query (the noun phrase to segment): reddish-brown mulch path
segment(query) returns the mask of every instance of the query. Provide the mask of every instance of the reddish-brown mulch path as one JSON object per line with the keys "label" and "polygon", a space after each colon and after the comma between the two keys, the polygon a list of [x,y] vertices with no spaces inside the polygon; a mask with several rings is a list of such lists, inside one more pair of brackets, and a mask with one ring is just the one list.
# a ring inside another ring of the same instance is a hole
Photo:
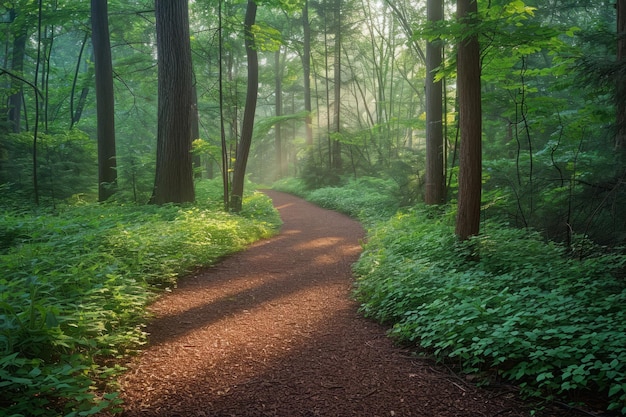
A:
{"label": "reddish-brown mulch path", "polygon": [[[129,370],[120,381],[126,416],[278,416],[282,417],[315,416],[431,416],[451,417],[456,416],[528,416],[531,408],[516,398],[511,389],[490,390],[480,389],[428,361],[412,357],[408,351],[395,346],[385,335],[385,328],[357,314],[358,304],[350,298],[352,284],[351,265],[358,257],[364,232],[358,223],[340,214],[322,209],[287,194],[268,191],[284,222],[280,235],[252,245],[248,250],[230,257],[216,266],[181,280],[177,289],[157,301],[151,308],[155,316],[148,327],[150,345],[129,364]],[[574,411],[556,408],[537,412],[538,416],[575,416]]]}

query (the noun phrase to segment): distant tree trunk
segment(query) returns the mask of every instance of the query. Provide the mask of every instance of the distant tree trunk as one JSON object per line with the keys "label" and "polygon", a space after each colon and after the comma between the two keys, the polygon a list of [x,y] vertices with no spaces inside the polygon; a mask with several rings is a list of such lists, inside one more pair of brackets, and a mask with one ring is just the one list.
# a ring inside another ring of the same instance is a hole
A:
{"label": "distant tree trunk", "polygon": [[466,38],[461,40],[458,45],[457,70],[457,83],[459,106],[459,126],[461,138],[460,145],[458,208],[456,227],[456,235],[462,240],[479,233],[480,225],[480,214],[482,170],[482,155],[481,144],[482,128],[480,64],[480,54],[478,38],[472,23],[477,13],[477,0],[457,0],[457,16],[461,23],[472,33]]}
{"label": "distant tree trunk", "polygon": [[[435,74],[442,62],[442,45],[440,40],[427,41],[426,50],[426,169],[425,203],[431,205],[443,203],[445,198],[445,187],[443,141],[443,111],[442,98],[443,90],[441,81],[435,82]],[[427,18],[429,23],[434,23],[443,20],[443,5],[441,0],[427,0]]]}
{"label": "distant tree trunk", "polygon": [[[14,133],[19,133],[21,130],[21,114],[23,103],[23,93],[22,82],[12,77],[11,86],[14,93],[9,96],[9,107],[8,120]],[[20,28],[13,41],[12,62],[11,66],[13,73],[22,76],[26,46],[26,42],[28,37],[27,29],[24,23]],[[16,16],[16,12],[12,9],[10,12],[12,22]]]}
{"label": "distant tree trunk", "polygon": [[[39,206],[39,183],[38,178],[39,174],[38,165],[39,165],[37,148],[38,148],[39,123],[40,117],[40,94],[35,94],[35,118],[33,134],[32,151],[32,166],[33,184],[35,204]],[[43,5],[42,0],[38,0],[38,13],[37,36],[37,56],[35,64],[34,85],[36,91],[38,88],[38,80],[41,57],[41,48],[42,40],[41,33],[42,27]]]}
{"label": "distant tree trunk", "polygon": [[[626,152],[626,77],[622,76],[618,78],[616,88],[616,101],[617,111],[616,120],[617,130],[615,140],[615,147],[617,151]],[[617,61],[622,67],[626,66],[626,3],[622,0],[616,1],[617,17],[617,36],[618,40],[617,51]],[[618,74],[622,74],[622,71],[618,71]]]}
{"label": "distant tree trunk", "polygon": [[94,58],[96,89],[98,160],[98,167],[99,201],[105,201],[114,194],[117,178],[116,159],[115,129],[113,75],[106,0],[91,0],[92,43],[94,50]]}
{"label": "distant tree trunk", "polygon": [[311,33],[308,10],[308,0],[304,0],[304,5],[302,11],[302,17],[304,37],[303,42],[303,53],[302,57],[303,65],[304,91],[304,105],[307,115],[305,120],[306,124],[306,146],[313,146],[312,118],[311,85],[310,81],[311,73]]}
{"label": "distant tree trunk", "polygon": [[[191,119],[191,133],[190,138],[192,142],[195,140],[200,138],[199,125],[199,119],[197,99],[197,88],[194,82],[192,89],[192,96]],[[202,159],[199,154],[195,154],[192,156],[194,173],[194,178],[202,179]]]}
{"label": "distant tree trunk", "polygon": [[[328,148],[327,150],[328,166],[329,170],[333,168],[333,159],[331,133],[331,123],[330,100],[330,95],[329,54],[330,56],[328,37],[329,32],[328,25],[328,0],[323,0],[323,5],[322,5],[325,15],[323,19],[324,23],[324,69],[325,91],[326,105],[328,110],[326,112],[326,124],[327,144]],[[317,107],[319,110],[319,105]]]}
{"label": "distant tree trunk", "polygon": [[219,64],[218,62],[219,68],[218,74],[219,80],[219,98],[220,120],[221,157],[221,165],[223,189],[223,196],[224,210],[229,211],[229,176],[228,167],[229,169],[228,152],[226,138],[224,112],[224,94],[223,71],[223,34],[222,1],[218,0],[218,20]]}
{"label": "distant tree trunk", "polygon": [[409,47],[411,47],[414,51],[420,60],[420,61],[425,63],[426,59],[425,55],[418,41],[419,37],[415,35],[413,27],[409,19],[404,11],[399,8],[395,0],[385,0],[386,3],[391,7],[394,14],[399,21],[404,31],[409,42]]}
{"label": "distant tree trunk", "polygon": [[74,126],[75,124],[79,122],[82,116],[82,112],[84,109],[86,101],[89,91],[89,87],[85,87],[81,90],[81,94],[76,105],[76,107],[72,114],[72,119],[70,128]]}
{"label": "distant tree trunk", "polygon": [[257,4],[252,0],[248,0],[246,14],[244,22],[245,45],[248,66],[247,67],[248,75],[246,101],[242,125],[240,142],[237,151],[233,176],[232,191],[230,208],[237,213],[241,210],[247,161],[251,145],[257,100],[258,88],[258,57],[253,34],[252,28],[256,20]]}
{"label": "distant tree trunk", "polygon": [[88,92],[88,88],[82,88],[81,95],[76,106],[74,103],[81,64],[83,61],[83,55],[90,34],[86,33],[82,42],[74,74],[70,96],[70,129],[80,120]]}
{"label": "distant tree trunk", "polygon": [[158,109],[157,154],[155,184],[151,202],[157,204],[191,202],[195,200],[191,146],[191,122],[193,78],[189,29],[188,1],[155,0],[158,65]]}
{"label": "distant tree trunk", "polygon": [[[336,0],[336,6],[334,11],[335,15],[335,22],[336,26],[335,31],[334,56],[334,104],[333,108],[334,122],[334,132],[338,134],[341,132],[341,59],[342,37],[341,4],[341,0]],[[341,151],[341,142],[336,138],[332,143],[332,167],[337,174],[341,173],[343,166]]]}
{"label": "distant tree trunk", "polygon": [[[283,112],[282,95],[282,75],[283,73],[281,63],[281,52],[280,47],[275,53],[275,115],[278,117],[282,116]],[[282,125],[279,121],[274,127],[275,131],[275,139],[276,175],[276,179],[282,178],[284,174],[283,161],[282,129]]]}
{"label": "distant tree trunk", "polygon": [[[41,81],[41,87],[44,93],[44,101],[42,106],[43,114],[43,124],[45,133],[49,133],[49,120],[50,98],[49,78],[51,71],[51,58],[55,37],[56,30],[54,25],[48,26],[46,24],[44,41]],[[56,8],[56,4],[52,7]]]}

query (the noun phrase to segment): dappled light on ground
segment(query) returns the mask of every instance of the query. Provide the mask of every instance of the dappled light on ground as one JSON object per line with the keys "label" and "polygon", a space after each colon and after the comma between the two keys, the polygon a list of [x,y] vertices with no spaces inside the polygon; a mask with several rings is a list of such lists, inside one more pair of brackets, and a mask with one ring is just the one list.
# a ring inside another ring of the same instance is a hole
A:
{"label": "dappled light on ground", "polygon": [[[363,232],[359,224],[341,215],[323,210],[284,194],[270,192],[285,221],[280,236],[255,244],[243,253],[228,258],[217,266],[182,280],[180,287],[151,306],[155,317],[149,327],[150,346],[129,365],[129,372],[120,380],[125,403],[124,416],[419,416],[467,416],[494,415],[514,417],[528,415],[506,390],[492,396],[437,368],[429,361],[417,360],[407,351],[394,346],[385,335],[385,328],[363,318],[357,313],[358,305],[349,297],[352,288],[351,265],[358,257]],[[536,414],[546,416],[567,414]]]}

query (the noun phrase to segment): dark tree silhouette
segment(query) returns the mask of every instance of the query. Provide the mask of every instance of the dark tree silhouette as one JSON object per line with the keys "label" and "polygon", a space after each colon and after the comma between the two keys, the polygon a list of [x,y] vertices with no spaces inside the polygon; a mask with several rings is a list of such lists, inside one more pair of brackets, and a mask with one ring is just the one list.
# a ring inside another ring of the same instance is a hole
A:
{"label": "dark tree silhouette", "polygon": [[247,161],[251,145],[257,100],[258,88],[258,57],[252,28],[256,20],[257,4],[252,0],[248,0],[246,13],[244,23],[245,45],[247,56],[248,69],[247,92],[240,141],[237,151],[233,177],[231,200],[230,208],[236,212],[241,211],[245,176]]}
{"label": "dark tree silhouette", "polygon": [[[425,204],[442,204],[445,199],[445,187],[443,141],[443,127],[442,80],[435,81],[436,72],[442,63],[442,44],[440,40],[432,40],[427,42],[426,49],[426,168]],[[441,0],[427,0],[427,16],[428,22],[437,22],[443,19],[443,5]]]}
{"label": "dark tree silhouette", "polygon": [[98,164],[99,201],[105,201],[114,194],[117,180],[116,158],[115,123],[115,111],[112,62],[108,22],[107,0],[91,0],[92,41],[94,53],[96,88]]}
{"label": "dark tree silhouette", "polygon": [[480,228],[480,215],[482,168],[482,148],[481,144],[482,130],[480,49],[477,34],[472,25],[477,13],[477,0],[457,0],[457,14],[460,21],[466,28],[463,33],[469,33],[463,36],[458,44],[457,71],[457,82],[459,106],[459,127],[461,135],[459,169],[458,211],[456,225],[456,234],[462,241],[478,233]]}
{"label": "dark tree silhouette", "polygon": [[195,200],[191,146],[191,116],[193,108],[192,92],[193,82],[189,26],[188,3],[184,1],[155,0],[158,65],[158,109],[157,154],[155,184],[151,202],[156,204],[190,202]]}

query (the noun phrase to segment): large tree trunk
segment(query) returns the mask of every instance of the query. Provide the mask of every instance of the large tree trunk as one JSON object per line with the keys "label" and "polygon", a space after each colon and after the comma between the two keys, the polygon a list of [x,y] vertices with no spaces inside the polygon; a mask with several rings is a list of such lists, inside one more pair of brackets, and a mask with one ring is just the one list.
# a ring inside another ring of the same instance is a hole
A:
{"label": "large tree trunk", "polygon": [[94,55],[96,90],[98,158],[98,167],[99,201],[104,201],[114,194],[117,179],[114,104],[113,76],[106,0],[91,0],[92,43],[94,50]]}
{"label": "large tree trunk", "polygon": [[248,69],[247,93],[241,132],[241,137],[236,156],[232,187],[230,208],[236,212],[240,211],[242,207],[242,202],[246,167],[252,139],[258,91],[258,57],[255,45],[252,28],[255,23],[257,7],[256,3],[252,0],[248,0],[246,14],[244,24],[245,42],[245,46],[247,54]]}
{"label": "large tree trunk", "polygon": [[480,225],[480,215],[482,168],[482,154],[481,145],[482,127],[480,75],[480,53],[477,35],[471,21],[477,12],[477,0],[457,0],[457,14],[460,21],[472,34],[458,43],[457,73],[457,82],[459,105],[459,125],[461,138],[460,145],[458,208],[456,227],[456,234],[462,240],[479,233]]}
{"label": "large tree trunk", "polygon": [[[435,74],[442,62],[442,45],[440,40],[427,41],[426,50],[426,152],[426,171],[425,204],[442,204],[445,199],[445,187],[443,141],[443,129],[442,80],[435,82]],[[427,0],[427,16],[428,22],[434,23],[443,19],[443,6],[441,0]]]}
{"label": "large tree trunk", "polygon": [[189,28],[188,5],[187,1],[155,0],[158,65],[158,114],[157,155],[155,185],[151,202],[157,204],[190,202],[194,201],[193,170],[191,148],[192,74]]}

